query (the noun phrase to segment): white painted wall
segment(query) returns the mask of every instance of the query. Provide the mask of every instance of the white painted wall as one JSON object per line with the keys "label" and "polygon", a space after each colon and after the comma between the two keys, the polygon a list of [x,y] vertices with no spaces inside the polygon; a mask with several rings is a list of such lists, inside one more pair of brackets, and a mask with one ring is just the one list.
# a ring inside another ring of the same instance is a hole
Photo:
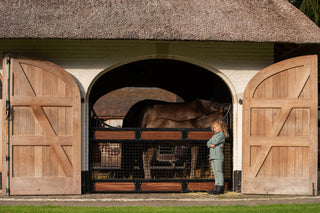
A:
{"label": "white painted wall", "polygon": [[103,40],[99,41],[89,40],[84,41],[70,40],[0,40],[0,53],[13,52],[45,59],[54,63],[60,66],[66,70],[74,77],[78,84],[84,101],[82,104],[82,170],[87,172],[88,168],[88,99],[91,87],[95,80],[104,73],[109,71],[118,66],[135,61],[152,58],[175,59],[184,61],[198,65],[211,71],[220,76],[228,85],[232,95],[233,101],[233,109],[234,121],[233,125],[234,133],[234,142],[233,146],[234,158],[233,170],[241,170],[242,146],[242,107],[239,103],[239,99],[243,97],[244,90],[250,79],[259,71],[273,63],[273,43],[245,43],[223,42],[193,42],[173,41],[169,42],[163,41],[111,41]]}

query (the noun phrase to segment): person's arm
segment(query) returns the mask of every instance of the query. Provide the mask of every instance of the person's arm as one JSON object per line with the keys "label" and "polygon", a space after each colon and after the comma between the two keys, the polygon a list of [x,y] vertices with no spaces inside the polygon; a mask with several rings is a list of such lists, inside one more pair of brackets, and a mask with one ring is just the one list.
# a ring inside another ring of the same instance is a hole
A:
{"label": "person's arm", "polygon": [[215,136],[212,142],[212,144],[214,144],[216,146],[222,143],[223,143],[223,142],[225,138],[223,133],[217,133],[219,134],[215,134],[216,138]]}
{"label": "person's arm", "polygon": [[211,144],[212,144],[214,136],[212,136],[207,142],[207,146],[209,149]]}

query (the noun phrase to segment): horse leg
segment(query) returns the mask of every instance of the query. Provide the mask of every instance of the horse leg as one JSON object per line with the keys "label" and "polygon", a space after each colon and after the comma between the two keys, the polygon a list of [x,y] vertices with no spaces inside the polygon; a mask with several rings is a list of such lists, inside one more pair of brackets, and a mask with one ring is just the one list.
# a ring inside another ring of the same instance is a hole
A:
{"label": "horse leg", "polygon": [[197,163],[197,159],[199,147],[197,146],[192,146],[191,149],[191,166],[190,179],[194,179],[195,177],[195,172]]}
{"label": "horse leg", "polygon": [[145,153],[144,153],[143,157],[143,161],[144,175],[145,179],[151,179],[151,168],[150,170],[151,162],[152,158],[156,150],[156,147],[149,147]]}

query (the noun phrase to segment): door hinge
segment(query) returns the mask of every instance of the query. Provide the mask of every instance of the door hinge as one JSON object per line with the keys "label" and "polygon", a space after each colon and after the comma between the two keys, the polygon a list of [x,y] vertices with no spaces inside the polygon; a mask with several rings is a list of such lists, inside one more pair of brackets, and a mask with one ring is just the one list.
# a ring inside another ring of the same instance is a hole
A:
{"label": "door hinge", "polygon": [[6,110],[10,110],[10,101],[8,99],[6,102]]}
{"label": "door hinge", "polygon": [[10,110],[11,112],[10,107],[10,102],[8,99],[6,102],[6,119],[7,121],[10,116]]}
{"label": "door hinge", "polygon": [[312,186],[313,195],[316,195],[315,187],[315,183],[313,181]]}
{"label": "door hinge", "polygon": [[243,99],[240,98],[239,100],[239,104],[242,105],[243,105]]}

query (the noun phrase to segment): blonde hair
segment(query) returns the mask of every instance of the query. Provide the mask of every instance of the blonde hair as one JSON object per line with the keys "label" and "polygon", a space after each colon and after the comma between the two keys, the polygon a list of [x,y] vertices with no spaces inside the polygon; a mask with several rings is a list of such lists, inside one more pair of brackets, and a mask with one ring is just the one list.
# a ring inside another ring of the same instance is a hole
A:
{"label": "blonde hair", "polygon": [[221,130],[224,134],[226,138],[229,137],[228,128],[226,122],[220,119],[216,120],[215,120],[212,125],[211,128],[213,130],[214,125],[219,125],[221,128]]}

